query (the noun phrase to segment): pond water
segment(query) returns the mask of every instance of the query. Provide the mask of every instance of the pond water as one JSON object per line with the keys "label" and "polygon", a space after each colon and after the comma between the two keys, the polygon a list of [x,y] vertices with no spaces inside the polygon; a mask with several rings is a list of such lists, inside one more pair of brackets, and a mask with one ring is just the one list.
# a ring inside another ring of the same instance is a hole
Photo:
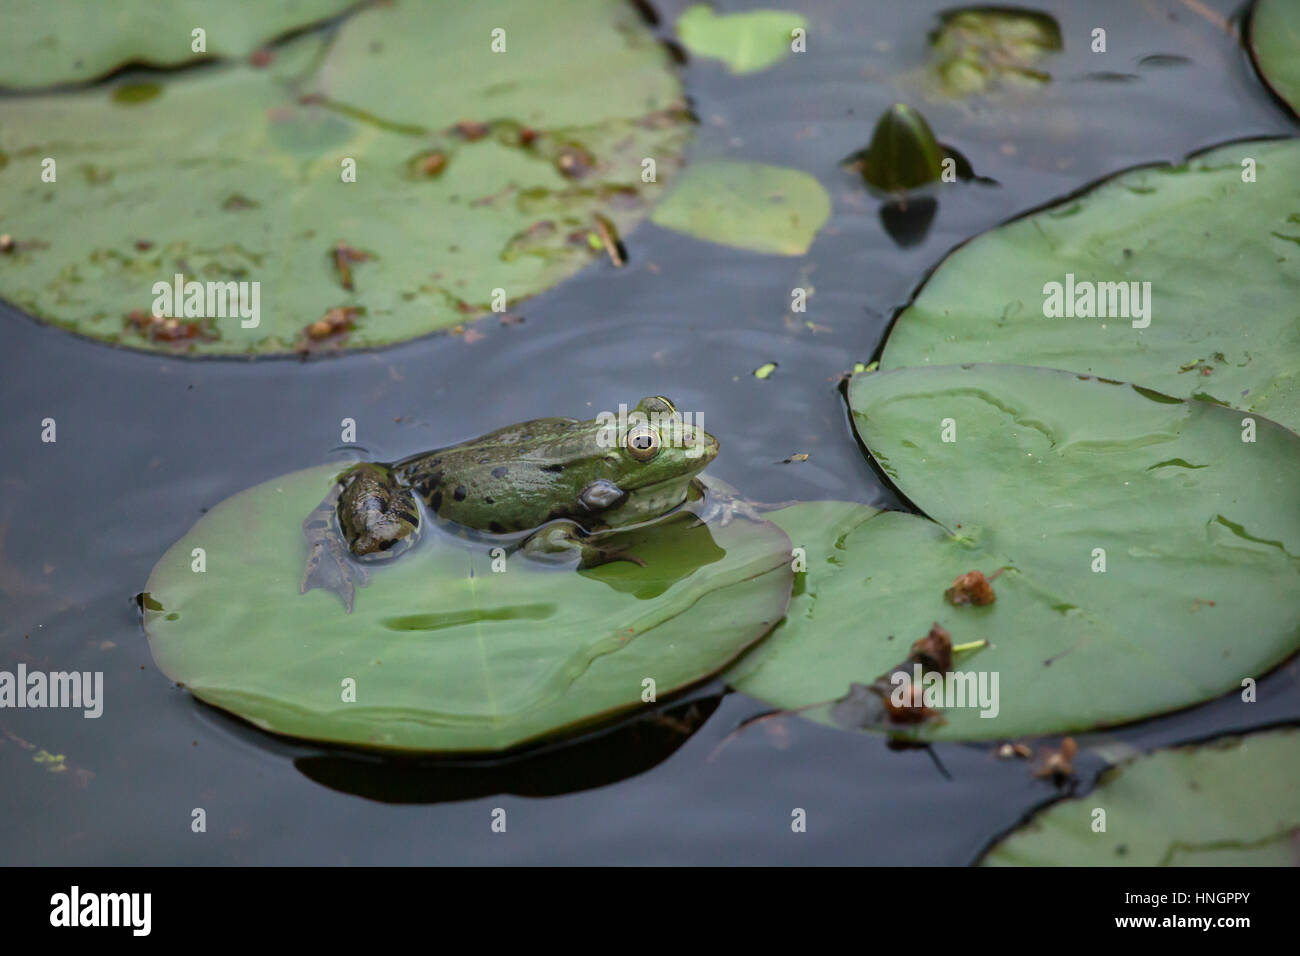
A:
{"label": "pond water", "polygon": [[[1296,126],[1259,83],[1240,44],[1200,10],[1231,21],[1241,10],[1222,0],[1097,0],[1038,4],[1060,21],[1067,48],[1051,65],[1055,81],[1037,105],[1003,113],[927,108],[930,125],[992,183],[945,189],[928,227],[901,244],[884,229],[877,204],[839,162],[868,141],[875,118],[900,96],[889,81],[923,61],[926,35],[943,4],[804,0],[782,5],[808,17],[810,50],[759,73],[735,77],[716,61],[690,60],[682,71],[700,127],[687,159],[741,158],[797,168],[816,176],[833,197],[833,215],[806,257],[770,257],[695,241],[646,223],[624,238],[631,261],[619,271],[602,261],[520,308],[521,325],[480,320],[477,341],[442,334],[380,351],[322,360],[188,361],[110,348],[38,324],[5,305],[0,313],[0,666],[105,672],[104,716],[91,721],[72,711],[0,711],[0,862],[13,863],[421,864],[426,863],[971,863],[993,838],[1056,795],[1017,761],[997,761],[989,747],[940,745],[928,750],[892,750],[880,736],[847,734],[790,717],[730,735],[767,705],[712,684],[618,728],[520,759],[414,767],[272,737],[196,701],[154,667],[134,602],[157,558],[215,503],[257,482],[341,455],[337,423],[354,417],[365,453],[389,460],[539,414],[583,416],[658,392],[701,412],[724,449],[711,471],[758,500],[838,498],[901,507],[864,459],[849,425],[838,376],[875,355],[890,320],[946,252],[975,234],[1131,165],[1172,161],[1230,139],[1297,134]],[[1103,764],[1086,746],[1099,741],[1142,749],[1300,718],[1296,661],[1263,679],[1250,722],[1225,700],[1081,741],[1084,786]],[[64,756],[70,772],[49,774],[16,739]],[[792,288],[813,288],[807,315],[788,315]],[[1109,53],[1090,54],[1086,40],[1094,26],[1107,29]],[[657,3],[665,36],[686,2]],[[57,419],[58,443],[39,442],[39,422]],[[791,809],[807,811],[808,833],[791,834]],[[194,807],[207,810],[207,834],[190,832]],[[507,834],[490,831],[492,810],[508,811]],[[768,361],[778,368],[764,381],[751,372]],[[720,12],[758,6],[725,1]]]}

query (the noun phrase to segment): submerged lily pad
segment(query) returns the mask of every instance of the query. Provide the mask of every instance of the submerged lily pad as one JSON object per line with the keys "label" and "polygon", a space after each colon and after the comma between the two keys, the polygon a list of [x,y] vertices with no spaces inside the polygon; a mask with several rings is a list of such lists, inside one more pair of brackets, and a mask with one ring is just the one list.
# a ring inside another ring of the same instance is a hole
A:
{"label": "submerged lily pad", "polygon": [[[1220,148],[1179,166],[1142,169],[1126,173],[1069,202],[995,228],[961,247],[944,260],[896,322],[882,353],[882,368],[974,362],[1003,362],[1059,368],[1137,383],[1178,397],[1197,397],[1265,415],[1293,428],[1300,428],[1300,207],[1293,188],[1300,177],[1300,141],[1238,143]],[[1062,305],[1091,305],[1091,317],[1080,317],[1080,307],[1054,318],[1057,284]]]}
{"label": "submerged lily pad", "polygon": [[830,197],[816,178],[800,170],[757,163],[717,160],[689,166],[667,198],[654,209],[651,219],[657,225],[704,240],[763,253],[794,256],[805,254],[832,211]]}
{"label": "submerged lily pad", "polygon": [[1300,114],[1300,5],[1291,0],[1257,0],[1251,13],[1249,43],[1259,72],[1274,92],[1288,104],[1295,113]]}
{"label": "submerged lily pad", "polygon": [[[643,159],[654,158],[659,183],[671,178],[691,128],[668,58],[628,6],[603,0],[563,0],[543,7],[523,5],[504,18],[489,4],[377,4],[346,20],[329,46],[313,35],[282,45],[268,69],[245,64],[176,76],[144,98],[116,95],[133,85],[0,102],[0,148],[10,159],[0,172],[0,231],[12,235],[13,249],[0,257],[0,296],[46,321],[114,343],[172,352],[246,354],[385,345],[451,326],[542,292],[605,254],[588,240],[600,223],[625,239],[662,186],[642,181]],[[157,283],[172,284],[179,273],[188,281],[258,283],[258,322],[205,302],[173,323],[153,319]],[[582,57],[558,55],[572,46],[574,24],[582,24]],[[57,161],[57,183],[40,179],[45,156]],[[492,53],[492,30],[505,29],[505,54]],[[429,37],[438,37],[442,54],[430,56]]]}
{"label": "submerged lily pad", "polygon": [[931,36],[931,68],[939,86],[947,96],[961,97],[985,93],[1000,86],[1037,86],[1050,82],[1051,76],[1043,66],[1045,56],[1063,48],[1060,26],[1050,14],[1026,9],[990,6],[955,9],[943,12],[939,26]]}
{"label": "submerged lily pad", "polygon": [[[943,720],[915,725],[917,735],[945,739],[993,739],[1074,731],[1131,721],[1211,699],[1270,669],[1300,646],[1300,502],[1293,490],[1300,463],[1300,436],[1260,418],[1252,442],[1242,442],[1241,413],[1052,370],[989,365],[856,374],[848,394],[859,436],[901,491],[936,520],[838,503],[804,504],[769,515],[807,555],[807,575],[797,584],[786,621],[728,677],[734,687],[786,709],[849,698],[851,683],[869,684],[907,659],[910,646],[937,622],[957,645],[986,640],[991,646],[957,655],[953,670],[983,676],[996,706],[944,707]],[[951,604],[945,594],[957,577],[975,569],[991,578],[996,600],[984,606]],[[835,723],[829,704],[808,716]],[[865,718],[848,724],[900,730]],[[834,709],[841,724],[854,708]]]}
{"label": "submerged lily pad", "polygon": [[684,46],[694,55],[723,60],[734,73],[742,74],[760,71],[778,62],[791,53],[795,29],[806,29],[806,20],[798,13],[776,10],[759,10],[719,15],[703,4],[696,4],[684,11],[677,21],[677,32]]}
{"label": "submerged lily pad", "polygon": [[[994,846],[982,862],[986,865],[1161,866],[1300,866],[1300,730],[1291,728],[1230,738],[1199,746],[1162,750],[1106,772],[1097,788],[1084,797],[1057,802]],[[1105,832],[1093,830],[1096,808],[1105,810]]]}
{"label": "submerged lily pad", "polygon": [[[628,530],[616,544],[646,561],[645,568],[624,561],[583,571],[544,566],[520,554],[495,558],[489,550],[430,528],[420,544],[387,565],[370,565],[370,583],[357,591],[353,613],[346,614],[336,596],[320,590],[299,593],[306,549],[299,526],[339,470],[337,465],[304,470],[251,488],[214,507],[158,562],[147,585],[145,628],[158,666],[200,698],[272,732],[375,749],[429,752],[499,751],[572,731],[643,705],[649,680],[658,699],[716,673],[766,633],[785,611],[791,584],[788,538],[769,522],[735,521],[723,528],[695,524],[688,511],[650,529]],[[205,571],[194,571],[194,548],[202,548]],[[355,703],[343,699],[347,680],[355,681]]]}
{"label": "submerged lily pad", "polygon": [[[0,35],[0,88],[32,88],[93,80],[129,63],[170,68],[210,57],[243,57],[274,38],[325,20],[355,5],[356,0],[265,0],[256,4],[214,3],[203,0],[113,0],[109,3],[88,3],[81,0],[8,0],[5,12],[5,29]],[[203,29],[203,51],[194,51],[194,29]]]}

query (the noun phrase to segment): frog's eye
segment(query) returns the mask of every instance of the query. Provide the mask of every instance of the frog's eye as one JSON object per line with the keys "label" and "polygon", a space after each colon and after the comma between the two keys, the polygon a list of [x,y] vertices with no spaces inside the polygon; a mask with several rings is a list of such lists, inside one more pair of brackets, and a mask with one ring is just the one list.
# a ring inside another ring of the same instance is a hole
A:
{"label": "frog's eye", "polygon": [[660,446],[660,437],[657,431],[647,424],[636,424],[628,430],[625,440],[625,446],[634,459],[644,462],[654,458],[658,453]]}

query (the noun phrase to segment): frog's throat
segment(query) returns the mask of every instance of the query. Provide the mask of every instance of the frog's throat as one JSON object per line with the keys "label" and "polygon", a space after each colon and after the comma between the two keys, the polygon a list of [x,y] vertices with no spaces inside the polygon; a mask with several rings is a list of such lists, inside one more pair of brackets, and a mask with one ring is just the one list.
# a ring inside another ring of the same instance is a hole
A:
{"label": "frog's throat", "polygon": [[686,501],[695,478],[692,474],[633,490],[621,503],[600,513],[600,521],[610,526],[634,523],[671,511]]}

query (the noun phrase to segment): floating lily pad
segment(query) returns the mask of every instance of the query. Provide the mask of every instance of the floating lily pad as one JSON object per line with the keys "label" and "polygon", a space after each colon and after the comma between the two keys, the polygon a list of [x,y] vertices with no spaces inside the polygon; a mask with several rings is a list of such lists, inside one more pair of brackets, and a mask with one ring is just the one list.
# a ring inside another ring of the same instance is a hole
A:
{"label": "floating lily pad", "polygon": [[760,71],[778,62],[791,53],[795,29],[806,29],[806,20],[798,13],[776,10],[759,10],[719,15],[703,4],[697,4],[684,11],[677,21],[677,32],[683,44],[693,55],[723,60],[734,73],[742,74]]}
{"label": "floating lily pad", "polygon": [[[0,34],[0,88],[33,88],[92,80],[128,64],[171,68],[207,58],[242,57],[275,38],[332,17],[356,4],[356,0],[265,0],[256,4],[212,3],[205,0],[114,0],[110,3],[87,3],[80,0],[9,0],[5,9],[6,30]],[[202,28],[205,51],[195,52],[193,30]]]}
{"label": "floating lily pad", "polygon": [[[0,170],[0,231],[11,235],[15,246],[0,258],[0,296],[45,320],[114,343],[173,352],[247,354],[390,344],[461,323],[495,308],[512,308],[605,254],[589,240],[602,226],[626,238],[661,186],[641,181],[645,158],[655,159],[658,182],[671,178],[691,128],[671,66],[632,8],[603,0],[562,0],[544,7],[521,5],[506,17],[490,4],[378,4],[346,20],[331,45],[312,35],[281,46],[266,69],[246,64],[179,75],[140,94],[138,84],[0,102],[0,148],[10,159]],[[198,282],[259,282],[259,324],[206,306],[169,324],[153,319],[157,282],[172,284],[177,273]],[[40,179],[44,157],[57,161],[57,183]],[[575,24],[581,25],[582,57],[562,56],[573,44]],[[505,29],[506,53],[492,53],[492,30]],[[356,182],[344,181],[353,160]],[[443,52],[430,56],[431,36]]]}
{"label": "floating lily pad", "polygon": [[[786,621],[728,679],[742,691],[791,710],[847,697],[852,683],[869,684],[907,659],[910,646],[938,622],[958,645],[987,639],[992,646],[957,655],[954,670],[997,675],[997,715],[981,718],[978,706],[943,709],[944,723],[920,724],[917,735],[946,739],[991,739],[1066,732],[1127,722],[1201,702],[1239,687],[1242,678],[1262,674],[1300,646],[1300,502],[1293,489],[1300,462],[1300,437],[1264,419],[1256,419],[1254,443],[1242,442],[1242,414],[1207,403],[1179,401],[1137,388],[1052,370],[976,365],[860,374],[851,380],[849,398],[859,435],[900,490],[936,520],[842,504],[799,505],[769,515],[807,555],[807,574],[797,585]],[[944,596],[956,577],[974,569],[993,579],[994,603],[953,606]],[[830,706],[810,711],[810,717],[833,723]]]}
{"label": "floating lily pad", "polygon": [[[337,465],[304,470],[254,487],[220,503],[163,556],[147,583],[145,628],[159,668],[200,698],[275,733],[392,751],[496,751],[563,734],[643,705],[648,678],[658,699],[718,672],[769,630],[785,611],[791,584],[788,538],[768,522],[735,521],[724,527],[698,526],[688,511],[648,530],[628,530],[616,544],[646,561],[644,569],[626,561],[583,571],[545,566],[518,553],[495,560],[489,549],[430,528],[420,544],[387,565],[373,565],[349,615],[335,595],[319,590],[299,593],[306,548],[299,527],[339,470]],[[343,701],[344,680],[355,680],[356,702]],[[204,549],[205,571],[193,571],[194,548]]]}
{"label": "floating lily pad", "polygon": [[[882,368],[992,361],[1051,367],[1137,383],[1174,396],[1203,398],[1270,417],[1292,428],[1300,428],[1300,206],[1293,186],[1300,178],[1300,141],[1256,142],[1225,146],[1177,167],[1146,168],[1126,173],[1066,203],[998,227],[959,248],[940,265],[895,323],[882,355]],[[1092,288],[1093,314],[1104,304],[1107,317],[1046,317],[1044,310],[1055,293],[1048,284],[1059,283],[1062,300],[1076,303]],[[1253,160],[1255,182],[1243,182],[1243,160]],[[1148,316],[1139,314],[1135,290]]]}
{"label": "floating lily pad", "polygon": [[655,224],[707,241],[764,253],[795,256],[805,254],[832,211],[830,197],[815,177],[799,170],[757,163],[717,160],[689,166],[667,198],[656,207],[651,218]]}
{"label": "floating lily pad", "polygon": [[[1162,750],[1106,772],[1097,788],[1083,797],[1057,802],[994,846],[982,862],[986,865],[1152,866],[1297,866],[1300,858],[1300,731],[1292,728],[1227,739],[1199,746]],[[1105,832],[1093,830],[1094,810],[1105,810]]]}
{"label": "floating lily pad", "polygon": [[1300,5],[1291,0],[1257,0],[1251,13],[1249,43],[1259,72],[1274,92],[1288,104],[1294,112],[1300,114]]}
{"label": "floating lily pad", "polygon": [[1043,64],[1048,54],[1063,49],[1061,32],[1055,17],[1039,11],[1004,7],[970,7],[943,12],[939,26],[931,36],[930,67],[939,88],[948,96],[961,97],[986,93],[999,87],[1032,87],[1050,83],[1051,77]]}

